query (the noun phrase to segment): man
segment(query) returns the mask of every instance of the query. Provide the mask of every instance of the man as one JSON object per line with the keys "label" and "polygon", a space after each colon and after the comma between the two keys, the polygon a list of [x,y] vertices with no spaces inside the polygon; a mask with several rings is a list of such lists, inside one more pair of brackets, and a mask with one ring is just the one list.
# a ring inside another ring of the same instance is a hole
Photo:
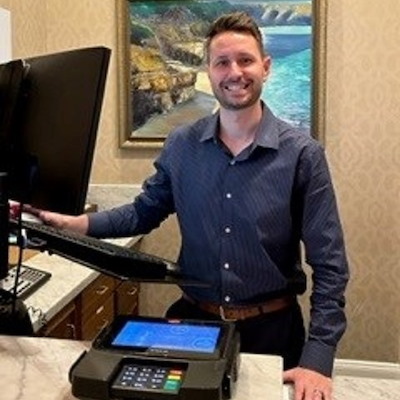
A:
{"label": "man", "polygon": [[[284,380],[295,384],[295,400],[331,399],[332,386],[331,375],[336,346],[345,329],[344,292],[348,277],[348,268],[333,187],[322,147],[306,133],[298,131],[274,116],[260,98],[263,83],[268,77],[272,60],[265,54],[259,29],[246,13],[234,13],[220,17],[212,26],[207,36],[206,49],[208,75],[220,108],[217,112],[188,126],[180,127],[170,134],[160,155],[155,162],[156,173],[144,183],[143,193],[130,204],[104,212],[74,217],[43,211],[38,213],[46,223],[98,237],[118,237],[150,232],[172,213],[176,212],[182,235],[182,246],[178,262],[183,272],[211,283],[209,288],[183,287],[183,297],[166,312],[168,317],[211,319],[234,319],[241,336],[241,351],[283,355],[285,371]],[[305,290],[299,250],[300,240],[304,243],[306,260],[313,269],[313,287],[311,301],[311,320],[306,341],[301,312],[296,297]]]}

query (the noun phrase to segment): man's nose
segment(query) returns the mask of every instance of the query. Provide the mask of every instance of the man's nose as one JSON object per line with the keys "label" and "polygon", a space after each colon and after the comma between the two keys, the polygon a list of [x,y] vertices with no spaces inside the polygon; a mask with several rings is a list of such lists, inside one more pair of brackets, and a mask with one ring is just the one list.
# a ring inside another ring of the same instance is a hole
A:
{"label": "man's nose", "polygon": [[236,76],[238,76],[242,75],[242,69],[238,63],[236,62],[232,62],[230,65],[230,74]]}

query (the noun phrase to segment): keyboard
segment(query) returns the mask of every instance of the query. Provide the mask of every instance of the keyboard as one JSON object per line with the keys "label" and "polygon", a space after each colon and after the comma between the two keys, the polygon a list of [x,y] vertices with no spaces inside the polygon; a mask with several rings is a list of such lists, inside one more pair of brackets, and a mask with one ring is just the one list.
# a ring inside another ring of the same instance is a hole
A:
{"label": "keyboard", "polygon": [[[41,270],[24,265],[22,265],[20,271],[17,288],[16,294],[19,299],[24,300],[43,285],[46,282],[50,279],[51,275],[49,272]],[[8,292],[13,293],[14,289],[16,273],[17,273],[17,266],[12,266],[9,270],[8,276],[2,280],[0,280],[0,287]]]}
{"label": "keyboard", "polygon": [[[98,239],[66,230],[59,229],[43,224],[39,224],[34,222],[22,221],[22,228],[27,231],[28,242],[48,252],[60,255],[66,258],[87,266],[102,273],[124,280],[131,280],[148,281],[164,283],[173,283],[203,286],[205,283],[182,277],[178,265],[168,260]],[[11,226],[17,227],[17,221],[11,221]]]}

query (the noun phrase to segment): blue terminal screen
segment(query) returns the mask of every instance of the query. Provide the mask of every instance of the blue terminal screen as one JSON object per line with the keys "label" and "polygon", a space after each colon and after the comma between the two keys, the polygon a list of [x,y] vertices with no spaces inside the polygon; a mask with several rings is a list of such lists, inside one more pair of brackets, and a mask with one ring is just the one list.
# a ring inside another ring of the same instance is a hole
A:
{"label": "blue terminal screen", "polygon": [[212,353],[216,350],[217,343],[221,328],[219,327],[200,325],[194,325],[182,323],[166,323],[150,322],[128,321],[122,328],[111,343],[113,346],[136,347],[150,348],[207,353]]}

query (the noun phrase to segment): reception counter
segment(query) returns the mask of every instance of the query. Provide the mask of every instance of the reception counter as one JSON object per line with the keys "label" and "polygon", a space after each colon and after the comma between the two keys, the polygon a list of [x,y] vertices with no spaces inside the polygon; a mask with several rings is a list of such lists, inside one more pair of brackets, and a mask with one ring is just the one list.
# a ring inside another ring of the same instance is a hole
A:
{"label": "reception counter", "polygon": [[[0,336],[0,355],[1,365],[0,384],[1,390],[0,399],[5,400],[73,400],[68,375],[69,368],[78,357],[90,344],[86,342],[45,338],[33,338]],[[337,360],[335,366],[334,389],[334,400],[398,400],[400,391],[400,365],[385,363],[369,363],[345,360]],[[282,385],[282,363],[279,357],[246,354],[242,354],[238,385],[233,400],[293,400],[290,385]]]}

